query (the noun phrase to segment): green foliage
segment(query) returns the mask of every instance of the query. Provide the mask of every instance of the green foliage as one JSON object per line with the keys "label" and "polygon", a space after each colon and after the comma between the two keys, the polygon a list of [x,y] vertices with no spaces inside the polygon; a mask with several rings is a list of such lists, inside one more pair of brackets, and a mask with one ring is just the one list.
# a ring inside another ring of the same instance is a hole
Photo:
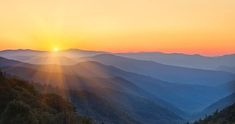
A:
{"label": "green foliage", "polygon": [[32,110],[30,106],[21,101],[15,101],[15,100],[9,103],[8,104],[6,108],[2,114],[1,121],[0,123],[3,124],[39,124],[39,121],[38,121],[36,116],[34,112]]}
{"label": "green foliage", "polygon": [[0,124],[91,124],[93,123],[91,119],[77,115],[74,108],[71,103],[59,96],[55,94],[42,94],[37,91],[34,87],[27,82],[12,77],[8,77],[0,71]]}

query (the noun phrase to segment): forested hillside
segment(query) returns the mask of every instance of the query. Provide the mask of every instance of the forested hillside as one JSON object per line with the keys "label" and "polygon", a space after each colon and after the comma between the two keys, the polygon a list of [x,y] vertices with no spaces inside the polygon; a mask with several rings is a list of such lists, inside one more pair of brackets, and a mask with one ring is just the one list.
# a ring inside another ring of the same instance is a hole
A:
{"label": "forested hillside", "polygon": [[213,114],[214,115],[209,116],[208,115],[205,119],[201,120],[195,122],[194,124],[235,124],[235,104],[232,105],[219,112],[218,111]]}
{"label": "forested hillside", "polygon": [[70,102],[55,94],[42,94],[37,91],[33,86],[24,81],[14,77],[10,77],[0,72],[0,124],[92,124],[92,120],[85,117],[79,116],[76,114],[75,109]]}

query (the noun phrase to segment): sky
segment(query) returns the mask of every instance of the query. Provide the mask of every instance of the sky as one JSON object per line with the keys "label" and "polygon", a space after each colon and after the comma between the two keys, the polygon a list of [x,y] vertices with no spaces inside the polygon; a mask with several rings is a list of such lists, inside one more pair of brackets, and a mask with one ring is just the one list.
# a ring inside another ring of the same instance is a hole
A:
{"label": "sky", "polygon": [[0,50],[7,49],[31,49],[44,50],[77,48],[82,49],[110,51],[111,52],[132,52],[149,51],[172,52],[191,54],[216,55],[235,53],[235,0],[0,0]]}

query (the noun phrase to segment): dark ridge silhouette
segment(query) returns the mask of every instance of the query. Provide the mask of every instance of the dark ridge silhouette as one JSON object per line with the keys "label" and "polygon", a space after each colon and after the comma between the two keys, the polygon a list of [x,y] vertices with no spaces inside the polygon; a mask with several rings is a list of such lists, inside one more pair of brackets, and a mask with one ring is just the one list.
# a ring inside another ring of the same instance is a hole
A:
{"label": "dark ridge silhouette", "polygon": [[194,122],[194,124],[234,124],[235,122],[235,104],[232,105],[220,111],[217,111],[213,113],[215,114],[208,116],[207,116],[203,119],[197,120],[199,121]]}
{"label": "dark ridge silhouette", "polygon": [[72,104],[58,95],[49,93],[50,94],[43,94],[39,92],[35,89],[33,85],[32,85],[27,82],[15,77],[8,76],[0,71],[0,124],[92,124],[92,120],[86,117],[78,116]]}

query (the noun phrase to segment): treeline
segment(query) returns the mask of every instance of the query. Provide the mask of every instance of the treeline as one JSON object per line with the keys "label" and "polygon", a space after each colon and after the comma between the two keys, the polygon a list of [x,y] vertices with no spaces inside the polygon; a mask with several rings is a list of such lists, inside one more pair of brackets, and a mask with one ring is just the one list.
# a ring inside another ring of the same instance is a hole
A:
{"label": "treeline", "polygon": [[235,104],[234,104],[230,106],[219,112],[220,111],[216,111],[213,115],[208,116],[203,119],[197,120],[199,121],[194,122],[194,124],[235,124]]}
{"label": "treeline", "polygon": [[24,81],[17,78],[8,76],[0,71],[0,124],[93,124],[92,120],[86,117],[78,116],[78,113],[76,113],[75,109],[71,103],[64,99],[60,96],[55,94],[43,94],[35,90],[34,86]]}

